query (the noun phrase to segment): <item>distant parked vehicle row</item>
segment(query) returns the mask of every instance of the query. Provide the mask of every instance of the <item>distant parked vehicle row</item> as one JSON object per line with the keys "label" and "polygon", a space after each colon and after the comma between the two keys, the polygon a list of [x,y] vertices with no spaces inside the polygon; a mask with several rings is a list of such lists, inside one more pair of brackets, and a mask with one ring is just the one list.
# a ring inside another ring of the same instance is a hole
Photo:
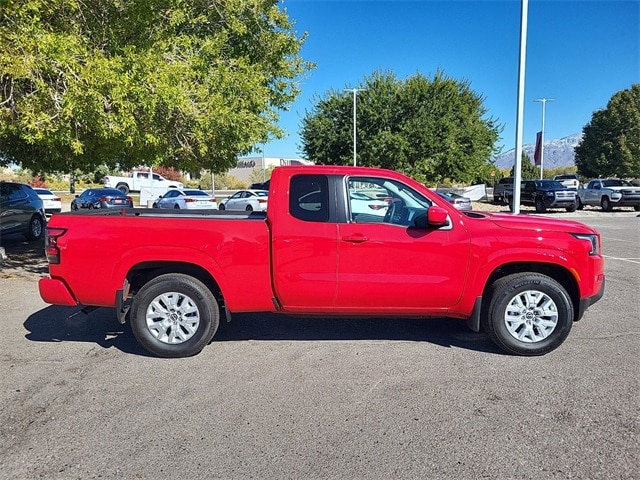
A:
{"label": "distant parked vehicle row", "polygon": [[168,209],[217,209],[217,204],[216,199],[202,190],[196,189],[171,189],[152,204],[153,208]]}
{"label": "distant parked vehicle row", "polygon": [[29,240],[37,240],[43,237],[46,224],[46,214],[43,206],[43,202],[31,186],[19,183],[2,181],[0,184],[0,235],[18,234],[22,234]]}
{"label": "distant parked vehicle row", "polygon": [[76,211],[84,208],[88,209],[109,208],[133,208],[133,201],[131,197],[123,193],[119,190],[111,188],[92,188],[84,191],[73,199],[71,203],[71,209]]}
{"label": "distant parked vehicle row", "polygon": [[218,207],[221,210],[231,210],[254,211],[265,212],[267,209],[269,192],[265,190],[240,190],[226,199],[221,201]]}

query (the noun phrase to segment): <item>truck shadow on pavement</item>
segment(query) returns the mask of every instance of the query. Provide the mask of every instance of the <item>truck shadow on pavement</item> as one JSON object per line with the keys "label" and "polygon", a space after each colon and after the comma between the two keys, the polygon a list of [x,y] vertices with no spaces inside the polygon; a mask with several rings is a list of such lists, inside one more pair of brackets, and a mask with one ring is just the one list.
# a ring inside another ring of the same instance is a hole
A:
{"label": "truck shadow on pavement", "polygon": [[[375,318],[297,317],[267,313],[234,314],[231,323],[222,321],[212,343],[222,342],[263,341],[353,341],[366,340],[423,342],[450,348],[452,347],[495,354],[504,354],[482,333],[475,333],[468,329],[463,321],[443,318]],[[128,324],[122,325],[118,322],[113,308],[98,308],[86,314],[78,307],[50,306],[31,315],[23,324],[28,332],[25,337],[33,342],[80,342],[96,344],[106,349],[115,348],[123,352],[141,356],[151,356],[137,343]]]}
{"label": "truck shadow on pavement", "polygon": [[151,357],[136,341],[128,325],[122,325],[116,320],[115,308],[99,308],[87,314],[83,313],[81,307],[50,306],[29,316],[23,325],[28,332],[25,336],[28,340],[36,342],[79,342],[96,344],[106,349],[115,348],[126,353],[142,356]]}
{"label": "truck shadow on pavement", "polygon": [[367,317],[301,317],[269,313],[252,313],[250,314],[234,314],[230,323],[222,322],[213,342],[238,341],[350,341],[367,340],[425,342],[445,347],[453,347],[489,353],[504,354],[485,334],[472,332],[462,320],[443,318],[423,318],[403,317],[389,318]]}

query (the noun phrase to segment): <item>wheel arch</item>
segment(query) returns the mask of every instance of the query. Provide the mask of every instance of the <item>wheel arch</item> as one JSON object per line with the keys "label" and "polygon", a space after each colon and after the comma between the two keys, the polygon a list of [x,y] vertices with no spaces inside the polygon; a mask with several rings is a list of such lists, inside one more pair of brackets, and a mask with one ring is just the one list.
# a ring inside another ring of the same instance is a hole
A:
{"label": "wheel arch", "polygon": [[138,290],[153,278],[165,274],[184,274],[197,279],[207,286],[219,302],[223,299],[222,291],[220,286],[211,273],[201,266],[186,262],[172,261],[151,261],[138,264],[131,268],[127,274],[126,281],[129,285],[130,292],[135,295]]}
{"label": "wheel arch", "polygon": [[553,279],[563,286],[569,295],[574,307],[574,321],[579,320],[578,314],[580,298],[578,282],[570,271],[566,268],[560,265],[541,262],[512,262],[500,266],[493,270],[487,279],[482,294],[483,304],[489,303],[489,291],[494,283],[498,280],[506,276],[516,273],[526,273],[526,272],[543,274]]}

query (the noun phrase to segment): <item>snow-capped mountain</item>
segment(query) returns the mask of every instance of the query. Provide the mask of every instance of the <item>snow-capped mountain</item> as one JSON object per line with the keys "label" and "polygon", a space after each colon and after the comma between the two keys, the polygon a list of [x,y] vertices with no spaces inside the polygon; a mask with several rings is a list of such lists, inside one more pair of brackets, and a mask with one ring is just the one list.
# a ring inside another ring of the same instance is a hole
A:
{"label": "snow-capped mountain", "polygon": [[[575,154],[574,149],[581,141],[583,133],[571,135],[560,139],[545,140],[544,145],[544,155],[543,160],[544,162],[543,169],[550,169],[573,166],[575,165]],[[498,168],[504,169],[508,169],[512,168],[515,162],[515,149],[512,149],[497,156],[492,159]],[[523,146],[523,152],[527,154],[533,162],[535,144],[527,144]]]}

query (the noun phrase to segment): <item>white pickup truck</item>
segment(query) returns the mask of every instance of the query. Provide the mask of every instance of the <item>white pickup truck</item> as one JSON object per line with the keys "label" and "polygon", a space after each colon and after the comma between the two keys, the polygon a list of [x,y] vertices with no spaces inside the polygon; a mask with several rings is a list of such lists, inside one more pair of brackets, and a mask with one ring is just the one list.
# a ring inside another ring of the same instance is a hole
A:
{"label": "white pickup truck", "polygon": [[166,189],[171,188],[183,188],[183,184],[179,182],[168,180],[161,176],[155,173],[136,171],[129,176],[106,176],[104,179],[104,186],[107,188],[115,188],[126,194],[130,192],[139,192],[143,187],[162,188]]}
{"label": "white pickup truck", "polygon": [[587,186],[578,190],[577,195],[577,208],[581,210],[585,206],[599,206],[605,211],[610,211],[615,207],[633,207],[635,211],[640,211],[640,187],[635,186],[626,180],[614,179],[594,179],[589,182]]}

